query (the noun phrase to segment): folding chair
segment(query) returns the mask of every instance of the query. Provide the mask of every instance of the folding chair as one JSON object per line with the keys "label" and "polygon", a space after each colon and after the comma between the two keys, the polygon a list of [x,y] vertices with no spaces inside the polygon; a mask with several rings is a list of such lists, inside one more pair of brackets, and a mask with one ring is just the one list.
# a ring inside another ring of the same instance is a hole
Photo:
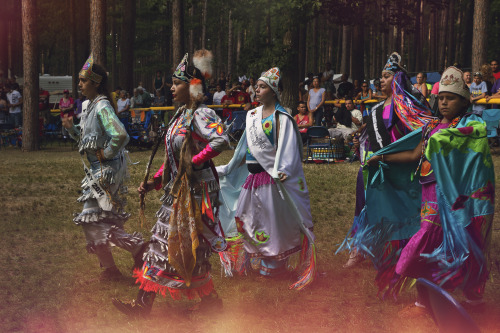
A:
{"label": "folding chair", "polygon": [[330,138],[329,131],[325,127],[319,126],[313,126],[307,129],[307,153],[305,162],[320,160],[325,161],[329,163],[334,161],[334,147],[332,139]]}
{"label": "folding chair", "polygon": [[246,111],[233,111],[232,116],[232,121],[228,126],[227,123],[227,119],[226,122],[226,131],[225,131],[229,138],[231,142],[237,143],[239,140],[245,128],[246,120]]}
{"label": "folding chair", "polygon": [[480,332],[479,328],[467,312],[452,296],[439,286],[423,278],[418,278],[416,284],[419,296],[419,297],[425,306],[429,309],[434,321],[439,328],[440,332],[467,333],[473,333]]}

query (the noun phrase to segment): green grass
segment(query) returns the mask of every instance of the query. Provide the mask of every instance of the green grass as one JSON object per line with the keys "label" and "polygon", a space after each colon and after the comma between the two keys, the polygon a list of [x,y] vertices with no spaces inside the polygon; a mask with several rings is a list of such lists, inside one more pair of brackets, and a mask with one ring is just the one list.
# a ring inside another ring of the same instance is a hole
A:
{"label": "green grass", "polygon": [[[80,156],[68,146],[48,146],[41,152],[23,153],[14,148],[0,149],[0,197],[2,217],[0,224],[0,266],[2,270],[0,281],[0,332],[278,332],[428,332],[437,331],[431,317],[399,318],[398,312],[413,302],[416,294],[414,290],[403,293],[398,301],[379,299],[373,281],[376,272],[368,261],[353,269],[343,269],[347,254],[333,255],[351,226],[355,201],[355,179],[359,164],[303,165],[311,195],[311,202],[318,252],[318,267],[320,275],[310,287],[300,292],[288,290],[289,280],[268,281],[262,282],[253,276],[229,278],[221,277],[218,255],[212,257],[214,281],[217,289],[224,302],[224,310],[216,313],[187,315],[185,310],[191,303],[187,301],[174,302],[169,298],[157,297],[150,318],[130,320],[114,309],[109,300],[113,297],[132,299],[138,291],[131,278],[115,283],[101,283],[97,279],[101,270],[96,257],[86,253],[84,236],[81,228],[72,224],[72,214],[82,208],[76,201],[83,172]],[[500,332],[500,284],[499,280],[500,240],[499,231],[494,229],[492,255],[493,263],[485,297],[488,305],[481,311],[475,311],[470,314],[484,332]],[[129,182],[128,210],[133,216],[126,225],[128,232],[139,231],[149,238],[149,230],[155,222],[154,215],[159,206],[160,191],[148,194],[146,213],[148,225],[141,228],[138,221],[138,198],[135,189],[141,180],[150,151],[138,151],[130,154],[131,159],[141,163],[130,167],[131,178]],[[133,261],[127,252],[118,249],[113,251],[118,266],[125,275],[129,273]],[[223,164],[231,158],[232,151],[227,151],[216,159],[216,164]],[[164,158],[160,154],[155,161],[154,168],[158,168]],[[494,156],[499,176],[500,157]],[[453,295],[463,301],[461,293],[457,292]],[[498,221],[493,227],[498,229]]]}

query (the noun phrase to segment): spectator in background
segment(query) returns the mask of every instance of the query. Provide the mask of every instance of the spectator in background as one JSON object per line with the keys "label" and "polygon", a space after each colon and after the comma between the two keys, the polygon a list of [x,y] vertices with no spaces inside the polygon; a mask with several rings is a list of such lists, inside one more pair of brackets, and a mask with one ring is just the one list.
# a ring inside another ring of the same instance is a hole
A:
{"label": "spectator in background", "polygon": [[335,87],[333,83],[333,80],[334,72],[331,67],[331,63],[327,62],[325,65],[325,71],[322,73],[321,78],[321,85],[324,89],[325,87],[326,94],[326,98],[328,99],[332,99],[332,98],[336,91],[335,92]]}
{"label": "spectator in background", "polygon": [[[438,80],[433,86],[431,92],[431,94],[436,96],[437,98],[439,91],[439,85],[440,80]],[[439,71],[440,78],[442,76],[443,72],[444,71]]]}
{"label": "spectator in background", "polygon": [[298,108],[297,106],[298,113],[294,118],[298,126],[302,141],[303,145],[305,145],[307,140],[307,129],[313,125],[313,115],[309,112],[308,111],[306,102],[302,101],[298,101]]}
{"label": "spectator in background", "polygon": [[487,91],[486,95],[489,95],[494,83],[495,83],[495,80],[491,66],[488,64],[483,64],[480,69],[480,71],[482,75],[482,80],[486,83],[488,91]]}
{"label": "spectator in background", "polygon": [[355,79],[357,80],[354,80],[353,84],[354,88],[352,93],[352,97],[357,96],[361,91],[362,90],[361,87],[359,80]]}
{"label": "spectator in background", "polygon": [[[213,103],[216,105],[220,105],[222,104],[222,100],[226,93],[223,89],[222,91],[222,86],[219,84],[217,84],[216,87],[216,91],[213,95]],[[216,108],[213,110],[215,110],[218,116],[222,119],[222,108]]]}
{"label": "spectator in background", "polygon": [[141,107],[138,105],[142,105],[142,97],[139,96],[137,88],[134,88],[133,91],[133,95],[130,99],[131,104],[131,108],[137,108]]}
{"label": "spectator in background", "polygon": [[[60,114],[61,119],[65,118],[66,117],[73,117],[74,115],[74,102],[73,98],[69,96],[69,89],[68,91],[67,89],[63,91],[63,96],[60,100],[59,102]],[[67,129],[63,126],[62,129],[62,134],[65,141],[68,137],[68,133]]]}
{"label": "spectator in background", "polygon": [[131,102],[130,104],[130,99],[127,98],[125,90],[121,90],[119,99],[117,102],[117,116],[124,126],[127,132],[129,131],[129,126],[130,108]]}
{"label": "spectator in background", "polygon": [[226,84],[228,83],[226,79],[225,73],[223,70],[219,75],[218,83],[222,88],[226,88]]}
{"label": "spectator in background", "polygon": [[[487,102],[489,102],[491,98],[492,99],[496,99],[500,98],[500,80],[496,80],[495,83],[490,91],[490,95],[485,97]],[[499,105],[498,104],[495,104],[491,105],[492,110],[493,109],[498,109],[499,107]]]}
{"label": "spectator in background", "polygon": [[308,106],[308,111],[313,114],[314,120],[314,124],[317,126],[321,126],[321,122],[323,117],[323,107],[325,100],[325,89],[320,87],[319,78],[315,77],[312,83],[312,87],[309,91],[307,106]]}
{"label": "spectator in background", "polygon": [[470,88],[470,87],[472,83],[472,77],[471,72],[467,71],[465,73],[464,71],[463,78],[468,87]]}
{"label": "spectator in background", "polygon": [[428,89],[424,77],[424,73],[420,72],[422,73],[418,73],[416,77],[416,82],[413,86],[420,91],[426,99],[429,94]]}
{"label": "spectator in background", "polygon": [[156,107],[163,107],[165,104],[165,98],[162,93],[162,90],[158,89],[156,90],[155,91],[155,97],[153,102],[153,106]]}
{"label": "spectator in background", "polygon": [[308,97],[308,91],[313,80],[313,73],[309,72],[306,77],[304,81],[299,83],[299,100],[303,101],[307,101]]}
{"label": "spectator in background", "polygon": [[141,98],[140,101],[142,102],[140,107],[145,108],[149,108],[151,105],[151,97],[149,93],[140,86],[137,89],[138,94]]}
{"label": "spectator in background", "polygon": [[[164,93],[165,99],[165,105],[168,106],[172,106],[173,104],[173,98],[171,89],[173,84],[172,77],[172,75],[167,75],[164,80],[164,85],[165,95]],[[175,70],[175,68],[172,68],[172,74]]]}
{"label": "spectator in background", "polygon": [[121,87],[119,87],[119,86],[115,88],[115,91],[112,91],[110,95],[111,95],[111,102],[115,110],[117,110],[117,102],[120,97]]}
{"label": "spectator in background", "polygon": [[486,83],[482,79],[482,73],[477,71],[474,75],[474,79],[469,89],[471,94],[470,101],[472,104],[472,113],[482,116],[482,112],[486,109],[486,105],[478,104],[475,102],[481,99],[485,98],[488,92]]}
{"label": "spectator in background", "polygon": [[160,93],[160,96],[164,96],[165,78],[163,75],[161,70],[157,70],[155,75],[153,79],[153,86],[155,90],[155,96],[157,91],[161,92]]}
{"label": "spectator in background", "polygon": [[354,85],[350,82],[348,81],[349,75],[347,74],[342,74],[341,81],[341,82],[338,88],[337,93],[338,98],[343,98],[350,97],[352,98],[353,91],[354,89]]}
{"label": "spectator in background", "polygon": [[246,87],[246,92],[250,97],[251,102],[253,103],[255,99],[255,82],[253,78],[251,76],[250,79],[246,81],[247,89]]}
{"label": "spectator in background", "polygon": [[372,97],[376,99],[385,99],[388,97],[382,92],[380,79],[375,79],[373,84],[375,89],[373,90]]}
{"label": "spectator in background", "polygon": [[371,106],[367,104],[365,104],[364,100],[371,100],[372,98],[372,92],[370,88],[369,90],[369,84],[367,81],[363,81],[362,85],[361,86],[361,92],[360,92],[355,96],[355,100],[361,100],[360,109],[362,113],[363,117],[365,117],[369,115],[371,110]]}
{"label": "spectator in background", "polygon": [[23,103],[22,96],[15,85],[11,83],[7,83],[6,88],[7,94],[6,94],[9,110],[9,123],[17,128],[22,126],[22,110],[21,106]]}
{"label": "spectator in background", "polygon": [[[226,91],[226,95],[222,99],[222,104],[227,106],[233,104],[244,104],[243,108],[246,112],[251,108],[250,100],[250,96],[242,88],[239,82],[235,81],[232,86],[232,88]],[[225,118],[227,117],[230,121],[232,118],[232,109],[228,108],[223,108],[223,117]]]}
{"label": "spectator in background", "polygon": [[427,82],[427,74],[425,73],[423,73],[423,78],[425,85],[426,83],[428,94],[427,96],[431,95],[430,94],[431,89],[432,91],[432,86],[431,84]]}
{"label": "spectator in background", "polygon": [[45,121],[48,122],[50,118],[50,107],[49,103],[50,93],[42,88],[43,87],[40,87],[39,94],[39,110],[40,116],[42,116]]}
{"label": "spectator in background", "polygon": [[9,120],[9,114],[6,94],[5,93],[4,91],[0,89],[0,129],[3,129],[7,127]]}
{"label": "spectator in background", "polygon": [[76,119],[74,119],[74,122],[77,123],[81,117],[82,115],[82,105],[85,100],[86,100],[86,96],[85,98],[80,90],[78,93],[78,97],[75,101],[75,113]]}
{"label": "spectator in background", "polygon": [[341,107],[334,117],[334,119],[337,123],[337,127],[329,129],[330,137],[339,139],[342,138],[347,142],[349,135],[357,131],[362,124],[362,114],[360,110],[355,109],[354,103],[352,99],[346,97],[345,105]]}
{"label": "spectator in background", "polygon": [[212,105],[213,103],[213,94],[209,91],[211,90],[207,89],[205,95],[204,94],[203,104],[208,105]]}
{"label": "spectator in background", "polygon": [[492,73],[495,79],[496,80],[500,79],[500,69],[498,61],[494,59],[490,62],[490,66],[492,71]]}

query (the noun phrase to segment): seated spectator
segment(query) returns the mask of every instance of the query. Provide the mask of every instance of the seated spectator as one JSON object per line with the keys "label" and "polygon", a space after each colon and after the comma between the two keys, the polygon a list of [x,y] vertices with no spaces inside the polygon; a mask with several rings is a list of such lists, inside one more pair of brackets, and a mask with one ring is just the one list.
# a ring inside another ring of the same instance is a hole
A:
{"label": "seated spectator", "polygon": [[160,96],[164,96],[165,78],[163,75],[161,70],[157,70],[154,77],[153,78],[153,86],[155,90],[155,95],[156,97],[156,92],[160,91]]}
{"label": "seated spectator", "polygon": [[162,90],[158,89],[156,91],[155,89],[156,95],[154,99],[153,106],[156,107],[163,107],[165,104],[165,98],[162,94]]}
{"label": "seated spectator", "polygon": [[[235,81],[232,86],[232,88],[227,91],[225,96],[223,97],[221,101],[223,105],[240,104],[244,104],[243,108],[246,112],[251,108],[250,99],[249,95],[245,92],[243,90],[239,82]],[[223,108],[223,118],[228,119],[230,122],[232,119],[232,109],[228,108]]]}
{"label": "seated spectator", "polygon": [[359,80],[355,79],[357,80],[354,80],[353,84],[354,88],[352,92],[352,97],[354,97],[358,95],[361,91],[362,90],[360,84]]}
{"label": "seated spectator", "polygon": [[472,76],[470,71],[466,71],[465,73],[464,71],[463,78],[468,87],[470,88],[470,87],[472,83]]}
{"label": "seated spectator", "polygon": [[203,104],[208,105],[212,105],[213,103],[213,95],[208,88],[204,96],[203,100]]}
{"label": "seated spectator", "polygon": [[250,97],[251,103],[253,103],[255,99],[255,80],[251,76],[250,79],[245,82],[246,88],[246,92]]}
{"label": "seated spectator", "polygon": [[151,97],[149,93],[141,86],[138,86],[137,90],[138,94],[141,98],[138,102],[142,102],[139,107],[144,108],[149,108],[151,105]]}
{"label": "seated spectator", "polygon": [[42,116],[45,122],[48,122],[50,118],[50,106],[49,102],[50,94],[49,92],[40,87],[39,94],[39,112],[40,116]]}
{"label": "seated spectator", "polygon": [[357,131],[362,124],[362,114],[360,110],[355,109],[353,100],[349,98],[345,100],[345,106],[341,107],[339,111],[335,114],[334,119],[337,123],[337,127],[329,129],[330,137],[338,139],[342,138],[347,142],[350,135]]}
{"label": "seated spectator", "polygon": [[138,108],[142,107],[142,96],[139,95],[138,90],[139,89],[135,88],[133,90],[133,95],[130,99],[131,104],[131,108]]}
{"label": "seated spectator", "polygon": [[487,87],[486,83],[482,79],[482,72],[475,72],[473,82],[469,88],[471,93],[470,101],[472,104],[472,113],[482,116],[482,112],[487,108],[484,104],[477,104],[476,101],[486,97],[487,93]]}
{"label": "seated spectator", "polygon": [[[73,98],[69,96],[69,89],[68,91],[67,89],[63,91],[63,96],[60,100],[59,103],[60,111],[60,115],[61,119],[65,118],[66,117],[73,117],[74,115],[74,102]],[[63,125],[62,130],[63,139],[67,139],[68,135],[68,131],[67,130]]]}
{"label": "seated spectator", "polygon": [[365,104],[363,100],[371,100],[372,98],[372,92],[370,88],[369,90],[369,84],[367,81],[363,81],[362,85],[361,86],[361,92],[360,92],[356,95],[355,100],[361,100],[360,109],[363,115],[363,118],[368,116],[369,115],[371,110],[371,106],[369,104]]}
{"label": "seated spectator", "polygon": [[121,87],[117,86],[119,87],[114,88],[116,89],[110,93],[111,101],[116,113],[117,107],[117,102],[120,97]]}
{"label": "seated spectator", "polygon": [[128,133],[129,130],[130,107],[131,104],[129,99],[127,98],[125,90],[121,90],[119,99],[117,102],[117,114],[120,121],[121,121],[125,128]]}
{"label": "seated spectator", "polygon": [[380,79],[375,79],[373,83],[375,88],[373,91],[372,96],[373,98],[382,100],[387,99],[387,96],[382,92],[381,88],[381,84]]}
{"label": "seated spectator", "polygon": [[74,122],[77,123],[77,119],[78,120],[81,118],[82,114],[82,105],[83,103],[86,99],[85,95],[84,97],[81,91],[78,92],[78,97],[75,101],[75,115],[76,119],[74,119]]}
{"label": "seated spectator", "polygon": [[338,88],[337,93],[338,98],[352,98],[352,96],[354,89],[354,85],[350,82],[348,81],[349,75],[347,74],[342,74],[341,81],[341,82]]}
{"label": "seated spectator", "polygon": [[3,129],[7,127],[9,118],[9,114],[7,104],[7,98],[5,92],[2,90],[0,90],[0,129]]}
{"label": "seated spectator", "polygon": [[413,86],[420,91],[425,98],[427,98],[428,94],[429,94],[428,91],[427,85],[424,79],[424,73],[418,73],[416,77],[416,82]]}
{"label": "seated spectator", "polygon": [[302,142],[304,144],[306,144],[307,138],[307,129],[313,125],[313,115],[309,112],[308,111],[306,102],[302,101],[299,101],[297,109],[299,113],[298,113],[294,118],[298,126],[300,134],[301,134]]}
{"label": "seated spectator", "polygon": [[[490,91],[490,95],[485,97],[487,102],[488,102],[492,99],[496,99],[500,98],[500,80],[496,80],[495,83]],[[500,108],[498,104],[494,104],[490,106],[492,107],[490,108],[496,109]]]}
{"label": "seated spectator", "polygon": [[[216,91],[213,95],[213,101],[214,105],[220,105],[222,104],[222,100],[226,93],[223,89],[222,91],[222,86],[219,84],[217,84],[216,87]],[[220,118],[222,118],[222,108],[216,108],[214,109]]]}
{"label": "seated spectator", "polygon": [[[439,92],[439,86],[440,78],[433,86],[430,94],[437,96]],[[439,71],[439,75],[442,76],[443,72],[444,71]]]}
{"label": "seated spectator", "polygon": [[485,82],[487,86],[487,91],[486,95],[489,95],[494,83],[495,83],[495,80],[491,66],[488,64],[483,64],[480,69],[481,75],[482,73],[482,78],[483,82]]}
{"label": "seated spectator", "polygon": [[500,79],[500,69],[499,64],[497,60],[493,60],[490,62],[490,66],[494,77],[496,81]]}

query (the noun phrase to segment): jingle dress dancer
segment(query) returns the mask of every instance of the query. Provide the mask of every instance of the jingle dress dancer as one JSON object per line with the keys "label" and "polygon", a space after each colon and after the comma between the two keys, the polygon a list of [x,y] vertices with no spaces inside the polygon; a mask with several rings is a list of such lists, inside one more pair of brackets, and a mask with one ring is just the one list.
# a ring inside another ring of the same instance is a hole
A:
{"label": "jingle dress dancer", "polygon": [[127,190],[123,182],[128,176],[127,163],[124,148],[130,138],[116,115],[110,100],[106,85],[108,77],[105,70],[102,66],[95,64],[91,54],[79,74],[79,87],[83,95],[89,99],[83,103],[81,120],[78,126],[73,125],[73,117],[64,117],[62,121],[70,136],[77,141],[80,154],[86,154],[90,167],[82,160],[84,166],[85,176],[82,182],[82,195],[77,199],[84,204],[83,210],[74,219],[74,223],[82,226],[87,242],[87,249],[89,253],[96,254],[99,259],[101,267],[105,269],[101,274],[101,280],[113,280],[122,276],[115,264],[110,248],[111,243],[132,253],[134,260],[134,267],[140,265],[143,252],[145,246],[141,235],[136,233],[130,235],[124,231],[123,226],[130,215],[123,210],[127,200],[123,197]]}
{"label": "jingle dress dancer", "polygon": [[[230,164],[217,168],[221,181],[221,221],[229,237],[236,233],[243,241],[245,251],[263,276],[273,277],[288,272],[288,259],[292,254],[302,252],[302,261],[298,268],[303,275],[290,288],[301,289],[313,281],[315,273],[315,252],[312,229],[313,227],[308,190],[302,167],[302,142],[296,122],[281,106],[279,88],[280,72],[278,68],[272,68],[260,77],[257,83],[256,95],[258,100],[263,105],[247,112],[245,132],[240,140]],[[230,271],[235,258],[226,261],[226,271]]]}
{"label": "jingle dress dancer", "polygon": [[211,268],[209,257],[213,251],[219,252],[225,249],[225,239],[219,224],[217,199],[219,188],[219,184],[215,167],[211,159],[221,153],[228,145],[228,137],[224,132],[220,119],[213,110],[201,104],[205,91],[205,78],[209,78],[212,72],[211,66],[212,54],[205,50],[195,51],[193,58],[193,66],[189,66],[187,53],[173,74],[173,84],[172,89],[174,100],[183,104],[169,123],[165,139],[166,154],[164,163],[152,180],[141,184],[138,191],[144,193],[153,189],[164,189],[166,194],[160,199],[163,203],[156,215],[158,219],[153,229],[149,247],[144,256],[144,266],[133,273],[140,288],[137,299],[129,303],[114,299],[113,304],[122,312],[129,316],[149,314],[157,292],[165,296],[168,292],[175,301],[181,299],[183,295],[189,299],[202,298],[193,308],[221,306],[222,302],[215,291],[210,272]]}

